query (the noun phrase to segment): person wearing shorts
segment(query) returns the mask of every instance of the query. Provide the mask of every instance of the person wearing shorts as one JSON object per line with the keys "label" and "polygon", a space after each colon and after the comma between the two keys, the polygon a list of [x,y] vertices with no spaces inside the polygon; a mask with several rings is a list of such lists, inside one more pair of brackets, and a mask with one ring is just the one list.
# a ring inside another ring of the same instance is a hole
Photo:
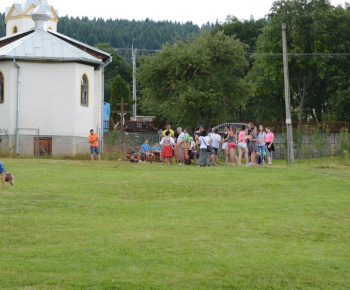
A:
{"label": "person wearing shorts", "polygon": [[234,166],[236,161],[238,165],[238,161],[235,152],[236,148],[236,144],[237,132],[236,127],[232,126],[231,127],[228,133],[228,149],[227,149],[229,153],[229,164]]}
{"label": "person wearing shorts", "polygon": [[98,145],[99,138],[98,134],[95,134],[93,129],[90,130],[90,135],[88,137],[88,141],[90,144],[91,157],[91,161],[95,160],[94,159],[94,154],[96,153],[98,157],[98,160],[101,161],[100,155],[100,151]]}
{"label": "person wearing shorts", "polygon": [[13,175],[12,177],[11,173],[7,173],[6,169],[2,162],[0,160],[0,175],[2,183],[2,189],[5,190],[6,190],[6,182],[9,182],[12,187],[14,185],[13,180]]}
{"label": "person wearing shorts", "polygon": [[238,165],[241,165],[242,154],[244,153],[246,161],[246,166],[249,166],[249,162],[247,145],[246,141],[247,137],[247,129],[245,125],[242,125],[241,130],[238,137],[238,144],[239,152],[238,161]]}
{"label": "person wearing shorts", "polygon": [[212,132],[210,138],[210,139],[212,143],[212,149],[210,158],[211,160],[211,164],[215,165],[218,164],[218,152],[220,145],[221,141],[221,137],[218,133],[218,129],[216,128],[214,129],[213,127]]}
{"label": "person wearing shorts", "polygon": [[273,154],[274,148],[274,143],[273,145],[274,139],[274,135],[271,131],[271,129],[270,127],[266,127],[265,132],[266,130],[266,144],[267,154],[269,165],[272,165]]}

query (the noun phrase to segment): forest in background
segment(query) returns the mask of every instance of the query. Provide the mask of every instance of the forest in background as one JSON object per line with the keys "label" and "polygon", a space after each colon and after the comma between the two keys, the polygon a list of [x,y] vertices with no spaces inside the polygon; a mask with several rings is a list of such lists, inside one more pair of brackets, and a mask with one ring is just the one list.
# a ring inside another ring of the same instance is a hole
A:
{"label": "forest in background", "polygon": [[[133,38],[135,38],[134,46],[144,49],[159,50],[165,42],[172,42],[172,38],[177,35],[182,37],[186,37],[192,34],[198,34],[201,28],[191,22],[182,23],[169,21],[155,21],[148,19],[142,21],[118,19],[114,20],[110,19],[106,20],[99,18],[89,19],[88,17],[76,18],[65,16],[59,18],[58,27],[58,32],[70,37],[93,46],[99,43],[110,43],[111,46],[117,48],[131,48]],[[5,13],[0,13],[0,38],[6,35],[6,26],[4,22],[5,17]]]}

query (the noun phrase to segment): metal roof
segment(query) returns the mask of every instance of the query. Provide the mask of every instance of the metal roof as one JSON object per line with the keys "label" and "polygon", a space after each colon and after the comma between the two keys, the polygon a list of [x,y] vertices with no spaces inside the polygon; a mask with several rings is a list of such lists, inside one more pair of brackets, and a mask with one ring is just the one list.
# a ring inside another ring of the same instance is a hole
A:
{"label": "metal roof", "polygon": [[[32,33],[10,43],[0,48],[0,60],[7,59],[32,60],[37,61],[46,60],[64,62],[72,61],[103,65],[103,61],[80,49],[68,43],[62,39],[54,35],[54,33],[38,29]],[[102,53],[109,58],[110,54],[100,51]],[[7,38],[1,38],[0,41]],[[84,44],[85,47],[91,47]],[[92,48],[96,51],[100,50]],[[76,41],[72,39],[70,41]]]}
{"label": "metal roof", "polygon": [[64,40],[71,42],[88,49],[94,51],[107,57],[108,57],[112,56],[108,53],[93,46],[87,45],[89,44],[84,43],[72,38],[65,35],[57,32],[55,31],[50,30],[49,33],[54,35]]}

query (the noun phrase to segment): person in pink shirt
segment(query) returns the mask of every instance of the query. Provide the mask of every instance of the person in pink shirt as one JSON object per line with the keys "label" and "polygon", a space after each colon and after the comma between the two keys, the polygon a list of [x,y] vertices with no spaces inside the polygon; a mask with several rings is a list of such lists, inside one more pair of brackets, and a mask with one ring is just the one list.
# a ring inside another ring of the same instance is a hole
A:
{"label": "person in pink shirt", "polygon": [[241,165],[242,154],[244,151],[246,163],[246,166],[249,166],[248,151],[246,140],[248,138],[247,133],[248,133],[247,129],[245,125],[242,125],[241,129],[242,129],[238,136],[238,144],[239,152],[238,161],[238,165]]}
{"label": "person in pink shirt", "polygon": [[266,127],[265,132],[266,130],[266,144],[267,154],[269,165],[272,165],[273,154],[274,150],[274,143],[273,145],[274,139],[274,135],[271,131],[271,129],[270,127]]}

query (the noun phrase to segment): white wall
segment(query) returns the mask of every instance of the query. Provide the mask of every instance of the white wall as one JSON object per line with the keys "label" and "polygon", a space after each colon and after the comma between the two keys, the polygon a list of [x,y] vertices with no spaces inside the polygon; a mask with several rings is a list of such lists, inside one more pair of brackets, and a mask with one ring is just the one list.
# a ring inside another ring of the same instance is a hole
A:
{"label": "white wall", "polygon": [[[34,29],[35,25],[34,20],[33,22],[32,18],[26,17],[22,17],[24,18],[11,19],[7,21],[6,28],[6,36],[8,36],[12,35],[12,30],[15,25],[17,26],[18,30],[18,32],[25,32],[29,30]],[[52,20],[48,21],[48,27],[51,27],[53,31],[57,32],[57,22],[51,21]]]}
{"label": "white wall", "polygon": [[[95,88],[95,83],[100,89],[101,70],[95,72],[93,67],[87,65],[75,63],[38,63],[19,61],[18,62],[22,69],[21,86],[19,128],[40,128],[41,135],[54,136],[74,136],[87,137],[91,128],[96,129],[100,122],[100,93],[98,88]],[[5,79],[5,103],[0,105],[0,128],[6,129],[9,134],[13,134],[16,126],[17,69],[11,61],[0,62],[0,69],[3,71]],[[88,76],[89,82],[89,106],[85,107],[80,104],[81,77],[84,73]],[[100,79],[96,82],[95,77]]]}
{"label": "white wall", "polygon": [[[75,122],[75,136],[88,136],[90,130],[92,129],[96,130],[96,125],[94,118],[95,113],[98,108],[96,106],[95,89],[94,90],[95,83],[94,76],[95,76],[93,67],[80,64],[75,64],[75,81],[77,85],[74,86],[76,95],[74,104],[75,108],[74,110]],[[87,74],[89,85],[89,106],[82,106],[80,97],[81,91],[81,87],[80,85],[83,74]]]}
{"label": "white wall", "polygon": [[16,102],[17,82],[17,70],[14,64],[10,61],[2,61],[0,64],[0,69],[3,73],[5,82],[4,89],[4,103],[0,103],[0,135],[5,135],[5,133],[10,134],[14,134],[16,118],[16,108],[17,100]]}

